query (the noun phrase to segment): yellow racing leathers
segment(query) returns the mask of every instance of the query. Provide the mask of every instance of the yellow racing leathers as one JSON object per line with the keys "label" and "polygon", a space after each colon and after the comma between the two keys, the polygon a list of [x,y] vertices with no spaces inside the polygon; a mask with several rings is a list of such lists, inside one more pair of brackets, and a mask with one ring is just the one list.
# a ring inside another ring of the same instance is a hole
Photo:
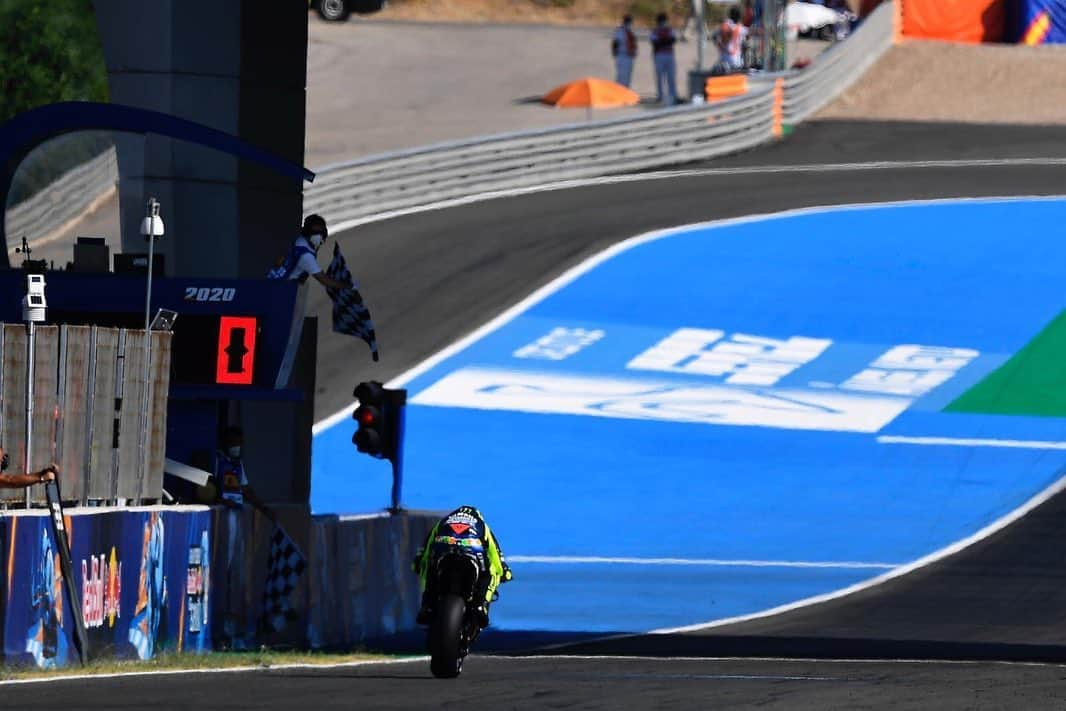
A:
{"label": "yellow racing leathers", "polygon": [[495,537],[481,513],[475,507],[463,506],[448,514],[433,526],[413,562],[414,571],[420,576],[423,595],[421,608],[418,615],[418,623],[425,624],[431,616],[435,594],[427,589],[429,574],[436,559],[459,547],[482,563],[483,571],[489,573],[479,578],[477,594],[483,601],[478,610],[481,616],[482,626],[487,626],[489,605],[493,601],[500,583],[511,580],[512,574]]}

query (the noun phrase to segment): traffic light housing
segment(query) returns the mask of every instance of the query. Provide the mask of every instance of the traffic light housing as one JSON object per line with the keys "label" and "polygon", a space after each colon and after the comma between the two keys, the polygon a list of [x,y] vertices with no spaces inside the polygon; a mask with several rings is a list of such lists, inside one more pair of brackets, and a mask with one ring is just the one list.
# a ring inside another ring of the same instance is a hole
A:
{"label": "traffic light housing", "polygon": [[377,458],[388,459],[395,463],[402,451],[403,409],[406,403],[406,390],[393,390],[385,388],[377,381],[362,382],[354,388],[353,395],[358,401],[358,405],[352,415],[357,424],[357,429],[351,440],[358,451]]}

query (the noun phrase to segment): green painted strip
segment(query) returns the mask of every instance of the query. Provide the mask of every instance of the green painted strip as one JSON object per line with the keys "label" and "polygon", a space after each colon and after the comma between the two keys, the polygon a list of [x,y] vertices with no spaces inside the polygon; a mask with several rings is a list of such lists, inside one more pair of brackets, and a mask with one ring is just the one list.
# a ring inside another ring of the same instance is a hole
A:
{"label": "green painted strip", "polygon": [[1000,367],[964,393],[944,409],[948,412],[1054,416],[1066,417],[1066,311],[1063,311],[1032,340]]}

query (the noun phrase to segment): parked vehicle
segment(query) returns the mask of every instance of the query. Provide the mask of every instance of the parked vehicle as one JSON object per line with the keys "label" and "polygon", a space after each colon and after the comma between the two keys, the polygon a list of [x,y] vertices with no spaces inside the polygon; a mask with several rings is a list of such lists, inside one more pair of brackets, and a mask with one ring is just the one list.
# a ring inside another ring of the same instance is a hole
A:
{"label": "parked vehicle", "polygon": [[850,19],[848,14],[817,4],[808,2],[795,1],[788,3],[786,9],[785,20],[790,36],[814,37],[825,40],[844,39],[850,27]]}
{"label": "parked vehicle", "polygon": [[310,0],[310,5],[323,20],[331,22],[342,22],[348,20],[351,14],[372,14],[381,10],[387,5],[387,0]]}

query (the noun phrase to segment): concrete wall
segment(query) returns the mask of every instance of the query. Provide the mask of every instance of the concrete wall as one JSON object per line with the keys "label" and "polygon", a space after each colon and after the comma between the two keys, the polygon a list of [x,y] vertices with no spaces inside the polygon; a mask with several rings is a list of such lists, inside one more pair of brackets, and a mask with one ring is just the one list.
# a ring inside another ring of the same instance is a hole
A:
{"label": "concrete wall", "polygon": [[[269,4],[247,0],[158,0],[148,3],[129,0],[94,0],[113,102],[161,111],[223,130],[298,163],[303,161],[306,75],[307,11],[300,3]],[[137,230],[148,194],[159,197],[168,231],[158,248],[166,255],[169,275],[229,277],[261,276],[274,258],[285,251],[301,220],[302,186],[212,150],[154,136],[118,137],[123,243],[124,251],[142,251],[145,245]]]}
{"label": "concrete wall", "polygon": [[411,561],[433,525],[439,518],[439,514],[409,512],[401,515],[377,515],[354,517],[327,516],[313,518],[311,526],[311,559],[308,596],[309,604],[308,637],[311,648],[350,649],[367,641],[411,632],[416,629],[415,620],[421,596],[418,577],[410,570]]}
{"label": "concrete wall", "polygon": [[[244,0],[93,0],[108,72],[111,102],[161,111],[230,133],[301,165],[304,155],[308,11],[302,2],[267,3]],[[167,234],[157,245],[169,276],[262,277],[277,257],[286,252],[302,221],[302,185],[217,151],[165,138],[116,135],[120,174],[119,191],[123,252],[146,251],[146,245],[138,230],[148,195],[159,198]],[[306,505],[309,488],[310,434],[314,392],[314,343],[302,351],[293,387],[303,388],[304,402],[243,402],[238,417],[245,428],[250,470],[260,473],[255,485],[272,501]]]}

